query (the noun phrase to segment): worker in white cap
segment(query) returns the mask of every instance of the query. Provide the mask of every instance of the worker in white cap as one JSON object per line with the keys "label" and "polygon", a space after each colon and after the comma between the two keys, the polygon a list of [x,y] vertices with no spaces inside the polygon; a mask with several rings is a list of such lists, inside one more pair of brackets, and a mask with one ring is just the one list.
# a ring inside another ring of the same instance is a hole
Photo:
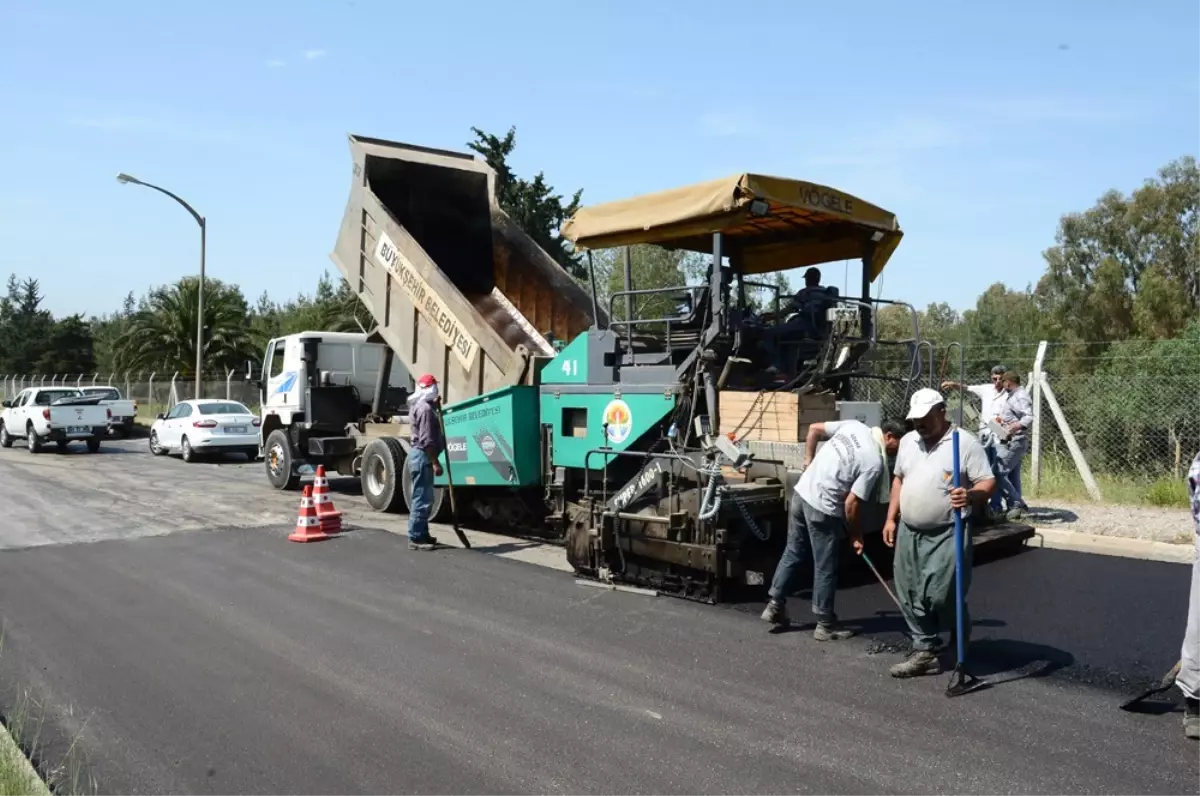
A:
{"label": "worker in white cap", "polygon": [[445,442],[436,414],[436,405],[439,395],[437,380],[432,374],[424,374],[417,381],[417,390],[409,399],[410,410],[411,444],[406,463],[410,471],[412,483],[408,532],[410,550],[432,550],[438,545],[437,539],[429,534],[429,518],[434,498],[434,478],[443,472],[437,458],[445,449]]}
{"label": "worker in white cap", "polygon": [[[960,488],[953,487],[953,427],[946,415],[945,398],[934,389],[920,389],[913,394],[907,416],[915,428],[901,439],[897,454],[884,537],[885,543],[895,548],[894,578],[897,592],[912,639],[912,649],[904,661],[890,668],[894,677],[912,677],[942,672],[939,656],[944,647],[941,632],[955,627],[955,541],[953,509],[962,509],[966,534],[966,519],[972,510],[982,513],[996,482],[984,448],[974,436],[959,428]],[[963,609],[966,614],[965,594],[969,586],[972,548],[969,537],[964,544]],[[970,615],[963,615],[963,626],[969,636]]]}

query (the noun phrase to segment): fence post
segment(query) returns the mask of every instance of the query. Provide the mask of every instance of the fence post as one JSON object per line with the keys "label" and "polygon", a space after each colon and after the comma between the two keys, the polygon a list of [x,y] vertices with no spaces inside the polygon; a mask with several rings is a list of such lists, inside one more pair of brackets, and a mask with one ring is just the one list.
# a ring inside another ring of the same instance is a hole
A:
{"label": "fence post", "polygon": [[97,386],[98,374],[99,376],[98,372],[93,374],[91,387],[92,386],[93,387]]}
{"label": "fence post", "polygon": [[177,397],[176,382],[178,375],[178,370],[172,374],[171,381],[170,392],[168,398],[168,409],[173,408],[175,402]]}
{"label": "fence post", "polygon": [[39,389],[45,387],[45,378],[46,378],[45,374],[42,374],[40,380],[39,385]]}
{"label": "fence post", "polygon": [[1032,385],[1033,422],[1031,446],[1031,476],[1033,491],[1037,491],[1040,485],[1041,461],[1042,386],[1044,360],[1047,348],[1047,341],[1043,340],[1039,342],[1031,376],[1028,383]]}
{"label": "fence post", "polygon": [[127,370],[125,373],[124,390],[124,396],[128,397],[131,391],[130,375],[130,371]]}
{"label": "fence post", "polygon": [[156,374],[156,371],[152,371],[149,377],[148,386],[147,404],[152,415],[157,415],[153,399],[153,388],[154,378]]}
{"label": "fence post", "polygon": [[226,401],[231,400],[231,383],[232,377],[235,371],[232,369],[228,371],[226,382]]}
{"label": "fence post", "polygon": [[1051,388],[1044,374],[1041,380],[1041,385],[1044,390],[1047,402],[1058,425],[1079,473],[1090,496],[1097,502],[1102,501],[1102,495],[1098,486],[1082,453]]}

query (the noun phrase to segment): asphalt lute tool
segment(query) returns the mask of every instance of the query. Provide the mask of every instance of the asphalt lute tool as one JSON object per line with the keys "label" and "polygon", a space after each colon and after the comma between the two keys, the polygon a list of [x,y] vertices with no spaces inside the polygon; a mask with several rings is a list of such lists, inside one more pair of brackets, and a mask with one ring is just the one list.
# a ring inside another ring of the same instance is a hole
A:
{"label": "asphalt lute tool", "polygon": [[[965,604],[963,582],[965,530],[962,509],[956,507],[953,511],[955,544],[955,602],[956,624],[956,664],[946,691],[946,697],[956,697],[987,686],[986,681],[973,675],[966,670],[966,636],[964,625]],[[962,406],[965,400],[960,396],[956,425],[952,432],[952,466],[953,488],[958,489],[961,485],[959,430],[962,424]],[[953,342],[949,347],[959,347],[960,383],[965,383],[965,365],[961,343]]]}
{"label": "asphalt lute tool", "polygon": [[1177,661],[1172,668],[1160,681],[1158,685],[1143,692],[1137,696],[1123,703],[1119,707],[1123,710],[1131,712],[1138,712],[1141,702],[1151,697],[1170,690],[1175,684],[1181,665],[1181,661]]}

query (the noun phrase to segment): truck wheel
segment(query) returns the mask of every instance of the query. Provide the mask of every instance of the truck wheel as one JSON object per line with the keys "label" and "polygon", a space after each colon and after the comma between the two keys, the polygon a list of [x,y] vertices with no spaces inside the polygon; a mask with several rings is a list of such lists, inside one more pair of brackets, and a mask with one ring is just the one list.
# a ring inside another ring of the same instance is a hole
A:
{"label": "truck wheel", "polygon": [[379,438],[368,444],[363,454],[360,473],[360,477],[363,493],[369,505],[377,511],[394,512],[401,510],[405,499],[401,481],[405,476],[405,451],[396,439],[389,438]]}
{"label": "truck wheel", "polygon": [[286,432],[282,429],[277,429],[268,436],[264,449],[264,457],[268,479],[275,488],[281,490],[293,490],[299,485],[300,476],[294,472],[294,459],[289,439]]}
{"label": "truck wheel", "polygon": [[[91,437],[86,442],[87,449],[89,453],[94,454],[100,452],[101,443],[101,439],[97,437]],[[63,448],[65,448],[65,444],[64,442]]]}
{"label": "truck wheel", "polygon": [[26,433],[27,451],[32,454],[39,453],[41,449],[40,439],[33,427],[32,422],[27,426]]}
{"label": "truck wheel", "polygon": [[[449,518],[449,502],[446,498],[446,489],[436,486],[433,491],[433,500],[430,509],[429,522],[441,522]],[[402,487],[406,504],[411,508],[413,487],[411,473],[407,466],[403,466]]]}
{"label": "truck wheel", "polygon": [[57,453],[63,453],[67,451],[68,446],[68,442],[65,440],[59,440],[55,442]]}
{"label": "truck wheel", "polygon": [[2,421],[0,421],[0,447],[5,448],[11,448],[13,441],[13,439],[7,430]]}

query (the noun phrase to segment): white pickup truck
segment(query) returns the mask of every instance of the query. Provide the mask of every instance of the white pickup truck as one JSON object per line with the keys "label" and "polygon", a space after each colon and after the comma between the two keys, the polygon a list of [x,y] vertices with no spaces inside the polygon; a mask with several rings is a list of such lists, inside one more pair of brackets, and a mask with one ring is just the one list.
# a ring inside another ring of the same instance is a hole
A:
{"label": "white pickup truck", "polygon": [[109,430],[127,437],[134,428],[138,407],[136,401],[123,399],[121,392],[116,386],[98,386],[82,387],[81,392],[88,397],[98,396],[100,400],[100,405],[108,408],[111,414],[109,425]]}
{"label": "white pickup truck", "polygon": [[107,435],[111,411],[100,404],[99,396],[85,397],[80,390],[69,388],[31,388],[22,391],[15,399],[3,401],[3,411],[0,415],[0,447],[10,448],[15,438],[24,438],[30,454],[39,452],[43,443],[54,442],[61,451],[72,441],[84,441],[90,453],[98,452],[102,438]]}

